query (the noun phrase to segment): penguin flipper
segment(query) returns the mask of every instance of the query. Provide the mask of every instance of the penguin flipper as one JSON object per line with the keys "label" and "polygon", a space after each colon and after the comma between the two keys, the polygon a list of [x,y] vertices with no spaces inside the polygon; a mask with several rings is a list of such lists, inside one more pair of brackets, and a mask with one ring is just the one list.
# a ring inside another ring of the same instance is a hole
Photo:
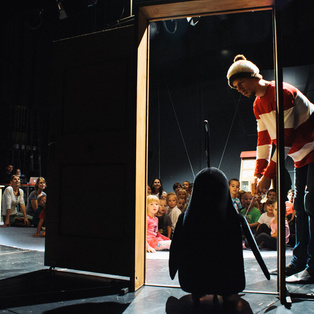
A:
{"label": "penguin flipper", "polygon": [[179,267],[180,261],[183,231],[182,233],[183,226],[183,222],[184,214],[183,212],[178,218],[172,240],[170,248],[169,261],[169,271],[171,279],[173,280]]}

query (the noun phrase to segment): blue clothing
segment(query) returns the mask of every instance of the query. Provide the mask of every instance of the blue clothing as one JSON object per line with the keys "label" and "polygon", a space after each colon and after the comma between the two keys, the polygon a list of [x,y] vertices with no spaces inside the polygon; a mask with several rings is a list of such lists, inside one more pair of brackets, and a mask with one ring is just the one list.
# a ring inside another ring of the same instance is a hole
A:
{"label": "blue clothing", "polygon": [[296,224],[295,237],[295,245],[293,251],[293,256],[290,264],[298,269],[302,270],[307,267],[310,273],[314,273],[314,259],[313,261],[314,253],[314,163],[311,163],[299,168],[295,168],[295,193],[294,208],[296,212],[295,219]]}
{"label": "blue clothing", "polygon": [[235,208],[236,209],[239,211],[243,208],[242,207],[240,200],[236,197],[237,198],[231,198],[232,201]]}
{"label": "blue clothing", "polygon": [[32,220],[32,224],[34,227],[38,227],[37,226],[39,222],[39,216],[41,212],[44,208],[41,206],[37,206],[39,207],[35,210]]}

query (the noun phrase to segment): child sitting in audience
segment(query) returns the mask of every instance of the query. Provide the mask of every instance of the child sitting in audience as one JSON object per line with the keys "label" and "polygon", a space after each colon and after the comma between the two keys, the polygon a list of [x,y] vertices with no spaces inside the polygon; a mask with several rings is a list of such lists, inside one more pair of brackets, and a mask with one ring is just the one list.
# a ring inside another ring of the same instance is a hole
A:
{"label": "child sitting in audience", "polygon": [[173,189],[176,194],[177,194],[177,193],[181,188],[182,190],[182,186],[181,183],[178,182],[173,184]]}
{"label": "child sitting in audience", "polygon": [[[45,231],[44,229],[42,235],[41,232],[43,226],[45,222],[46,216],[45,210],[46,204],[46,197],[47,196],[43,195],[38,198],[38,208],[35,212],[33,218],[38,219],[34,221],[38,223],[37,225],[36,223],[37,229],[37,231],[34,235],[33,233],[33,237],[38,237],[40,236],[45,237]],[[36,218],[35,216],[36,213]]]}
{"label": "child sitting in audience", "polygon": [[[277,206],[277,202],[275,202],[273,208],[273,210],[274,218],[271,220],[270,225],[271,232],[270,235],[266,233],[261,233],[257,235],[255,239],[257,244],[260,248],[268,248],[274,250],[276,250],[277,245],[278,229],[278,219]],[[286,245],[289,241],[289,239],[290,233],[289,226],[287,220],[285,220],[285,239]]]}
{"label": "child sitting in audience", "polygon": [[180,198],[184,198],[186,202],[187,205],[188,203],[188,194],[186,190],[184,189],[179,189],[177,193],[177,197],[178,199]]}
{"label": "child sitting in audience", "polygon": [[237,199],[237,195],[240,189],[240,183],[238,179],[234,178],[230,180],[229,181],[229,187],[231,199],[235,208],[239,213],[242,208],[242,206],[240,201],[238,197]]}
{"label": "child sitting in audience", "polygon": [[295,216],[296,212],[294,209],[293,203],[294,201],[294,190],[292,189],[290,189],[287,195],[288,201],[285,202],[286,208],[286,217],[289,225],[290,231],[290,243],[293,247],[294,246],[295,238]]}
{"label": "child sitting in audience", "polygon": [[273,207],[274,202],[270,200],[267,200],[265,204],[266,204],[266,213],[263,213],[260,217],[258,221],[258,224],[255,236],[263,232],[269,234],[271,233],[270,224],[273,218],[274,218]]}
{"label": "child sitting in audience", "polygon": [[31,223],[34,227],[38,227],[37,226],[39,222],[39,216],[41,212],[41,211],[45,209],[46,201],[46,195],[42,194],[42,195],[38,197],[37,201],[38,203],[38,207],[35,211],[32,219],[32,223]]}
{"label": "child sitting in audience", "polygon": [[173,235],[178,218],[181,213],[181,211],[177,206],[177,197],[175,193],[171,192],[167,194],[167,203],[168,207],[167,212],[171,220],[172,224],[172,233]]}
{"label": "child sitting in audience", "polygon": [[251,192],[246,192],[242,197],[242,204],[244,208],[240,211],[240,215],[241,214],[246,218],[249,225],[251,229],[253,234],[255,233],[258,223],[258,221],[261,215],[260,210],[254,206],[254,201],[253,196]]}
{"label": "child sitting in audience", "polygon": [[270,189],[267,191],[266,198],[267,199],[262,200],[260,206],[261,206],[260,209],[261,213],[267,212],[266,211],[266,201],[268,200],[272,200],[270,201],[275,202],[277,200],[276,191],[275,189]]}
{"label": "child sitting in audience", "polygon": [[182,189],[186,190],[187,194],[186,200],[187,202],[188,203],[191,196],[190,186],[190,182],[188,181],[184,181],[182,185]]}
{"label": "child sitting in audience", "polygon": [[181,212],[185,212],[186,208],[186,202],[185,198],[181,197],[179,199],[178,197],[177,206],[181,211]]}
{"label": "child sitting in audience", "polygon": [[155,254],[156,250],[169,250],[171,242],[171,240],[167,237],[163,235],[158,232],[158,219],[156,216],[157,213],[159,208],[159,203],[160,201],[158,197],[153,195],[149,195],[148,197],[147,195],[147,249],[146,247],[147,252],[151,252]]}
{"label": "child sitting in audience", "polygon": [[169,238],[171,238],[171,234],[172,230],[171,227],[172,225],[171,220],[169,216],[166,212],[167,212],[167,204],[166,200],[160,198],[159,209],[156,215],[156,216],[158,219],[158,231],[163,235]]}

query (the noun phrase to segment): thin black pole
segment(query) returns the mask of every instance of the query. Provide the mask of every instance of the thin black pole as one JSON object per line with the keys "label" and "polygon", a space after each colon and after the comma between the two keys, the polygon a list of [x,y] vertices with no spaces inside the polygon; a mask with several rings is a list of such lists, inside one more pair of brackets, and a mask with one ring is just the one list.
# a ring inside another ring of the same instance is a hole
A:
{"label": "thin black pole", "polygon": [[207,166],[209,169],[210,165],[210,145],[209,140],[210,136],[210,132],[208,120],[204,120],[205,134],[205,154],[207,161]]}
{"label": "thin black pole", "polygon": [[278,219],[277,262],[278,275],[277,282],[277,287],[279,294],[280,302],[287,307],[291,307],[291,300],[286,288],[285,275],[285,266],[286,262],[285,257],[285,250],[286,246],[285,241],[285,204],[284,185],[284,172],[285,162],[284,139],[284,117],[283,94],[283,76],[281,58],[281,14],[281,10],[279,6],[280,1],[276,0],[275,1],[273,16],[274,61],[276,89],[276,124],[277,158],[277,193],[278,215]]}

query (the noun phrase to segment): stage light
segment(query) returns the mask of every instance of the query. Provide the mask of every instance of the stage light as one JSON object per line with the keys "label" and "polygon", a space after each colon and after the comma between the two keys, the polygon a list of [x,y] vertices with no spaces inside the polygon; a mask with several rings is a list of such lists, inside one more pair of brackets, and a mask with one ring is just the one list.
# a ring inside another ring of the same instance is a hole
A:
{"label": "stage light", "polygon": [[66,11],[65,11],[63,6],[62,4],[62,0],[56,0],[58,8],[59,19],[62,20],[67,18],[68,17]]}

